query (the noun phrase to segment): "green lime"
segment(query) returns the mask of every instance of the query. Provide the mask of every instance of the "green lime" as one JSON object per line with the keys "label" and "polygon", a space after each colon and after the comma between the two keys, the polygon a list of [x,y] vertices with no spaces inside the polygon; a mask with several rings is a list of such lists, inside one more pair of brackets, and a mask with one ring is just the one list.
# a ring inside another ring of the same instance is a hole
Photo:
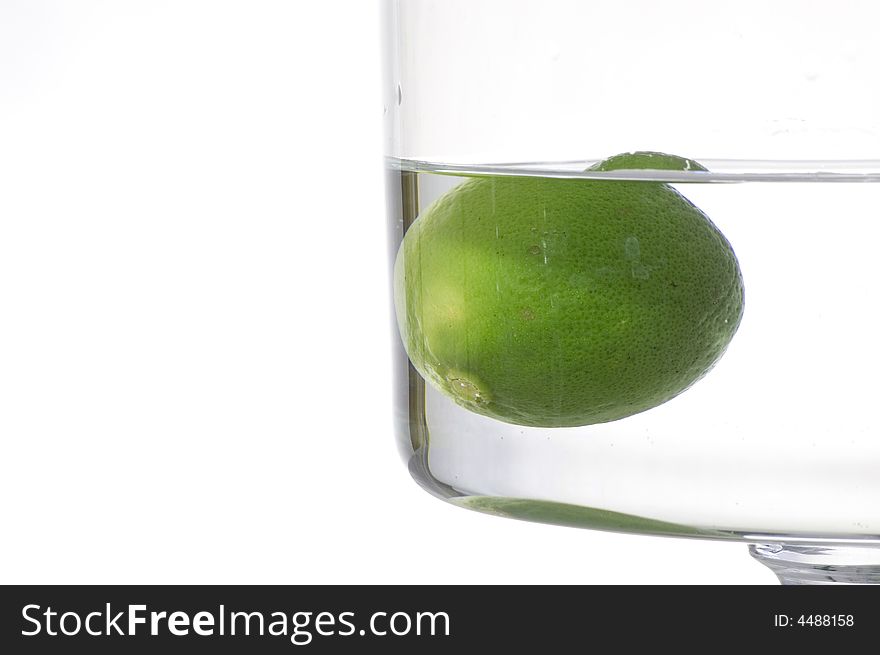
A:
{"label": "green lime", "polygon": [[[743,308],[743,283],[737,260],[729,242],[704,214],[673,188],[658,182],[491,176],[470,178],[429,206],[408,230],[395,260],[395,304],[401,335],[411,362],[428,382],[467,409],[512,424],[548,427],[580,426],[616,420],[650,409],[676,396],[702,377],[722,355],[739,325]],[[636,153],[606,160],[598,169],[669,166],[691,160],[653,153]]]}
{"label": "green lime", "polygon": [[664,153],[645,151],[640,151],[629,153],[623,153],[608,158],[592,166],[587,170],[606,171],[627,169],[632,170],[646,169],[655,170],[696,171],[708,171],[705,167],[694,160]]}

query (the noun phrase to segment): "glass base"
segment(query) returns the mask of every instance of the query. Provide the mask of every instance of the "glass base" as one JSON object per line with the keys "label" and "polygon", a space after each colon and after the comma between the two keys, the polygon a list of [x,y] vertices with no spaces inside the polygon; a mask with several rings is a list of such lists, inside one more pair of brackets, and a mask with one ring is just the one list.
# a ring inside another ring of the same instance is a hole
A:
{"label": "glass base", "polygon": [[793,544],[773,543],[771,544],[753,544],[749,546],[751,555],[771,569],[777,576],[783,585],[828,584],[880,584],[880,546],[862,546],[807,544]]}

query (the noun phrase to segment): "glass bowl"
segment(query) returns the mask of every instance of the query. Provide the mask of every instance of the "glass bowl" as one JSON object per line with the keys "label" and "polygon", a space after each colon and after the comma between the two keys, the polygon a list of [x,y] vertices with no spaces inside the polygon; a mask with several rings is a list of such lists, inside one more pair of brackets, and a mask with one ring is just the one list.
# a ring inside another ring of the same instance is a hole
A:
{"label": "glass bowl", "polygon": [[786,583],[880,582],[880,434],[873,411],[880,358],[877,247],[880,231],[880,44],[875,35],[879,9],[870,1],[844,0],[836,4],[742,1],[731,7],[686,0],[598,3],[569,0],[387,0],[384,5],[386,159],[391,263],[396,312],[395,417],[400,448],[415,480],[433,495],[469,509],[521,519],[603,530],[742,541]]}

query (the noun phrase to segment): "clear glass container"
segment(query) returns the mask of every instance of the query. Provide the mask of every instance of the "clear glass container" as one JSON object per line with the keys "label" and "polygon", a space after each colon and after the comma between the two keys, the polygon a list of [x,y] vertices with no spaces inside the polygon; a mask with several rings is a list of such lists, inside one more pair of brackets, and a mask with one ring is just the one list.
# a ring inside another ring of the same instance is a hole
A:
{"label": "clear glass container", "polygon": [[786,582],[880,582],[880,431],[873,411],[880,358],[877,245],[880,241],[880,46],[876,34],[880,8],[870,0],[843,0],[837,3],[744,0],[730,6],[688,0],[595,2],[565,0],[388,0],[384,2],[386,162],[397,356],[395,397],[397,438],[414,479],[429,492],[463,507],[521,519],[617,531],[740,540]]}

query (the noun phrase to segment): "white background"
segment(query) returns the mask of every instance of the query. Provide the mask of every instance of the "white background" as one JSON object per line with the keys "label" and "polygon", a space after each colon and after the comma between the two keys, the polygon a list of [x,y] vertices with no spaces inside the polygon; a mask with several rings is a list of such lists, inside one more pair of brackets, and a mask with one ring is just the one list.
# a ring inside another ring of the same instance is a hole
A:
{"label": "white background", "polygon": [[390,319],[382,163],[379,3],[351,0],[334,2],[153,0],[97,1],[4,0],[0,5],[0,449],[0,583],[774,583],[772,574],[748,556],[745,545],[608,534],[524,523],[471,513],[433,499],[415,486],[395,450],[390,417]]}

